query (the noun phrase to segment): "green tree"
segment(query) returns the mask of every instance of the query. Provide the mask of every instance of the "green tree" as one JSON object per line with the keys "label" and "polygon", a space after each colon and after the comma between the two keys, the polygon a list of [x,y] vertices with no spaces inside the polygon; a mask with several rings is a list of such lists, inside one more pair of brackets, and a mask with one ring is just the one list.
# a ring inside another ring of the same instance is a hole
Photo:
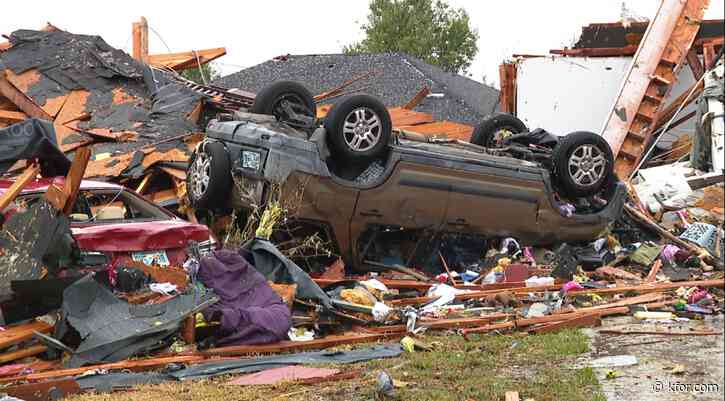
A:
{"label": "green tree", "polygon": [[[201,70],[198,66],[187,69],[180,72],[181,76],[187,79],[195,82],[199,84],[205,84],[204,79],[206,79],[206,83],[209,83],[214,80],[220,77],[220,72],[210,63],[201,65]],[[202,79],[202,72],[204,77]]]}
{"label": "green tree", "polygon": [[465,9],[454,9],[441,0],[371,0],[367,21],[360,26],[367,36],[363,40],[345,47],[344,52],[348,54],[362,53],[405,52],[450,72],[466,72],[478,50],[477,45],[478,31],[471,27],[469,17]]}

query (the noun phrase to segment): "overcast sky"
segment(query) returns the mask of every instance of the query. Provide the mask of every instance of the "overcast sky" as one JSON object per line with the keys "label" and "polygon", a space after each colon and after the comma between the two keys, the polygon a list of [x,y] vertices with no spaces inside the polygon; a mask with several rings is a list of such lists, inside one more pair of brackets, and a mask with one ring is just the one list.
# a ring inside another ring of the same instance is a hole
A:
{"label": "overcast sky", "polygon": [[[260,63],[281,54],[306,54],[339,53],[344,45],[360,40],[363,35],[359,27],[365,19],[368,8],[368,0],[326,0],[182,1],[124,0],[107,2],[74,0],[26,1],[5,0],[0,15],[0,33],[8,34],[17,29],[38,29],[50,22],[62,29],[75,33],[100,35],[112,46],[131,52],[131,24],[141,16],[146,16],[150,29],[150,53],[174,52],[225,46],[228,54],[219,60],[217,65],[225,75]],[[480,36],[478,44],[479,52],[469,71],[471,78],[481,81],[484,76],[498,85],[498,64],[512,54],[547,54],[548,50],[572,45],[580,33],[582,26],[595,22],[617,22],[621,17],[622,0],[448,0],[451,5],[465,8]],[[638,16],[652,18],[661,0],[627,0],[627,8]],[[723,19],[723,2],[712,1],[705,18]]]}

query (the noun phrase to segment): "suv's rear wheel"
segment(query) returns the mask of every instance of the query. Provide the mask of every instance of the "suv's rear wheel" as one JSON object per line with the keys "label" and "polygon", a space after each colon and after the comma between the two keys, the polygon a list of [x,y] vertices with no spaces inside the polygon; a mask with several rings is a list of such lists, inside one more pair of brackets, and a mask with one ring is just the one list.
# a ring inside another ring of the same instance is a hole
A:
{"label": "suv's rear wheel", "polygon": [[232,181],[229,155],[223,145],[218,142],[207,142],[192,153],[187,174],[187,192],[190,203],[195,209],[211,209],[223,207],[227,202],[231,191]]}
{"label": "suv's rear wheel", "polygon": [[613,173],[613,157],[611,149],[605,139],[594,133],[581,131],[572,133],[562,138],[554,150],[553,155],[553,166],[555,175],[563,194],[568,197],[584,197],[594,195],[601,190]]}
{"label": "suv's rear wheel", "polygon": [[382,156],[386,151],[391,136],[392,128],[391,119],[386,107],[377,99],[368,95],[356,95],[345,99],[331,110],[324,123],[330,143],[335,150],[347,159],[355,161],[369,161]]}
{"label": "suv's rear wheel", "polygon": [[304,116],[308,119],[313,122],[316,117],[316,105],[313,97],[309,90],[299,83],[292,81],[278,81],[263,88],[256,96],[253,105],[249,110],[251,113],[271,115],[275,116],[278,121],[286,122],[292,125],[305,127],[313,125],[305,121],[301,121],[297,116]]}
{"label": "suv's rear wheel", "polygon": [[503,142],[507,137],[529,131],[526,125],[519,119],[511,114],[500,112],[495,112],[485,117],[475,128],[472,134],[470,142],[482,146],[489,148],[497,148],[503,146]]}

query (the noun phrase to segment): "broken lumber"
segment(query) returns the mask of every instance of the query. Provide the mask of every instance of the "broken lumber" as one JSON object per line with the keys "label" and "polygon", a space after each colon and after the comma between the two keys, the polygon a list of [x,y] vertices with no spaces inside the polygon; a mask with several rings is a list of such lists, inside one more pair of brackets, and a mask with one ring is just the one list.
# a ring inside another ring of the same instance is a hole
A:
{"label": "broken lumber", "polygon": [[[602,317],[612,315],[626,314],[630,312],[628,305],[598,310],[580,311],[564,313],[532,318],[523,318],[501,323],[497,323],[475,328],[465,329],[460,330],[460,334],[467,339],[470,334],[479,334],[486,333],[497,330],[526,327],[538,324],[557,322],[574,318],[585,316],[595,316]],[[652,309],[664,307],[675,303],[675,301],[664,301],[644,305],[649,309]]]}
{"label": "broken lumber", "polygon": [[37,355],[46,351],[47,347],[43,345],[37,344],[31,346],[22,348],[15,351],[2,354],[0,354],[0,364],[8,363],[13,361],[31,356]]}
{"label": "broken lumber", "polygon": [[37,165],[32,165],[24,170],[24,171],[3,194],[0,198],[0,211],[4,210],[11,203],[15,200],[15,199],[30,182],[34,180],[40,171],[40,167]]}
{"label": "broken lumber", "polygon": [[672,242],[679,247],[684,248],[701,257],[707,264],[721,265],[723,262],[715,258],[705,249],[694,244],[677,237],[661,227],[648,216],[635,208],[625,203],[624,209],[630,216],[641,224],[644,225],[652,230],[662,237]]}
{"label": "broken lumber", "polygon": [[25,113],[21,112],[14,111],[0,110],[0,121],[9,122],[7,123],[12,124],[23,121],[29,117]]}
{"label": "broken lumber", "polygon": [[372,261],[364,261],[363,263],[373,266],[390,270],[397,271],[401,273],[409,275],[415,278],[425,282],[431,280],[426,276],[420,273],[413,269],[407,267],[396,265],[388,265]]}
{"label": "broken lumber", "polygon": [[644,281],[647,282],[654,282],[656,281],[656,277],[660,270],[662,266],[662,261],[658,258],[653,264],[650,270],[650,271]]}
{"label": "broken lumber", "polygon": [[278,353],[325,349],[333,346],[346,345],[375,342],[385,340],[398,339],[404,337],[406,333],[384,333],[380,334],[345,335],[335,336],[329,336],[324,338],[301,342],[291,341],[283,341],[275,344],[230,346],[210,349],[198,353],[204,356],[235,356],[265,354],[274,354]]}
{"label": "broken lumber", "polygon": [[601,317],[595,314],[591,315],[584,315],[557,322],[548,323],[543,325],[532,328],[530,331],[539,334],[550,333],[565,329],[589,327],[596,327],[601,325]]}
{"label": "broken lumber", "polygon": [[5,330],[0,332],[0,349],[6,348],[13,345],[26,341],[34,337],[34,332],[48,333],[52,330],[53,326],[41,321],[32,321],[34,322],[9,327]]}
{"label": "broken lumber", "polygon": [[0,383],[10,383],[20,381],[35,381],[56,378],[79,375],[91,370],[118,370],[127,369],[133,371],[142,371],[165,366],[172,363],[178,363],[182,364],[199,362],[205,359],[203,356],[195,355],[182,355],[180,356],[162,357],[134,360],[126,360],[119,362],[89,366],[77,368],[64,369],[4,378],[0,378]]}

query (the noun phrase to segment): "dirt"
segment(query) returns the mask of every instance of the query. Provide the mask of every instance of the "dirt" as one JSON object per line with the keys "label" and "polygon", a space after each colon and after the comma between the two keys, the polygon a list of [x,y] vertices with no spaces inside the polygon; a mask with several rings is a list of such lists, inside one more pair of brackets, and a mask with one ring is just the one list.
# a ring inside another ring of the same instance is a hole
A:
{"label": "dirt", "polygon": [[[608,401],[647,401],[722,400],[725,392],[723,355],[725,341],[723,336],[724,322],[722,314],[702,320],[693,320],[666,325],[671,330],[685,331],[692,330],[714,330],[722,334],[709,336],[677,336],[655,335],[615,335],[598,333],[601,329],[637,330],[651,331],[666,328],[663,324],[642,324],[630,316],[604,319],[602,327],[586,331],[592,340],[590,354],[580,362],[585,364],[591,360],[607,356],[632,355],[637,358],[637,365],[623,367],[595,368],[594,370]],[[616,378],[607,377],[608,371],[615,371]]]}

